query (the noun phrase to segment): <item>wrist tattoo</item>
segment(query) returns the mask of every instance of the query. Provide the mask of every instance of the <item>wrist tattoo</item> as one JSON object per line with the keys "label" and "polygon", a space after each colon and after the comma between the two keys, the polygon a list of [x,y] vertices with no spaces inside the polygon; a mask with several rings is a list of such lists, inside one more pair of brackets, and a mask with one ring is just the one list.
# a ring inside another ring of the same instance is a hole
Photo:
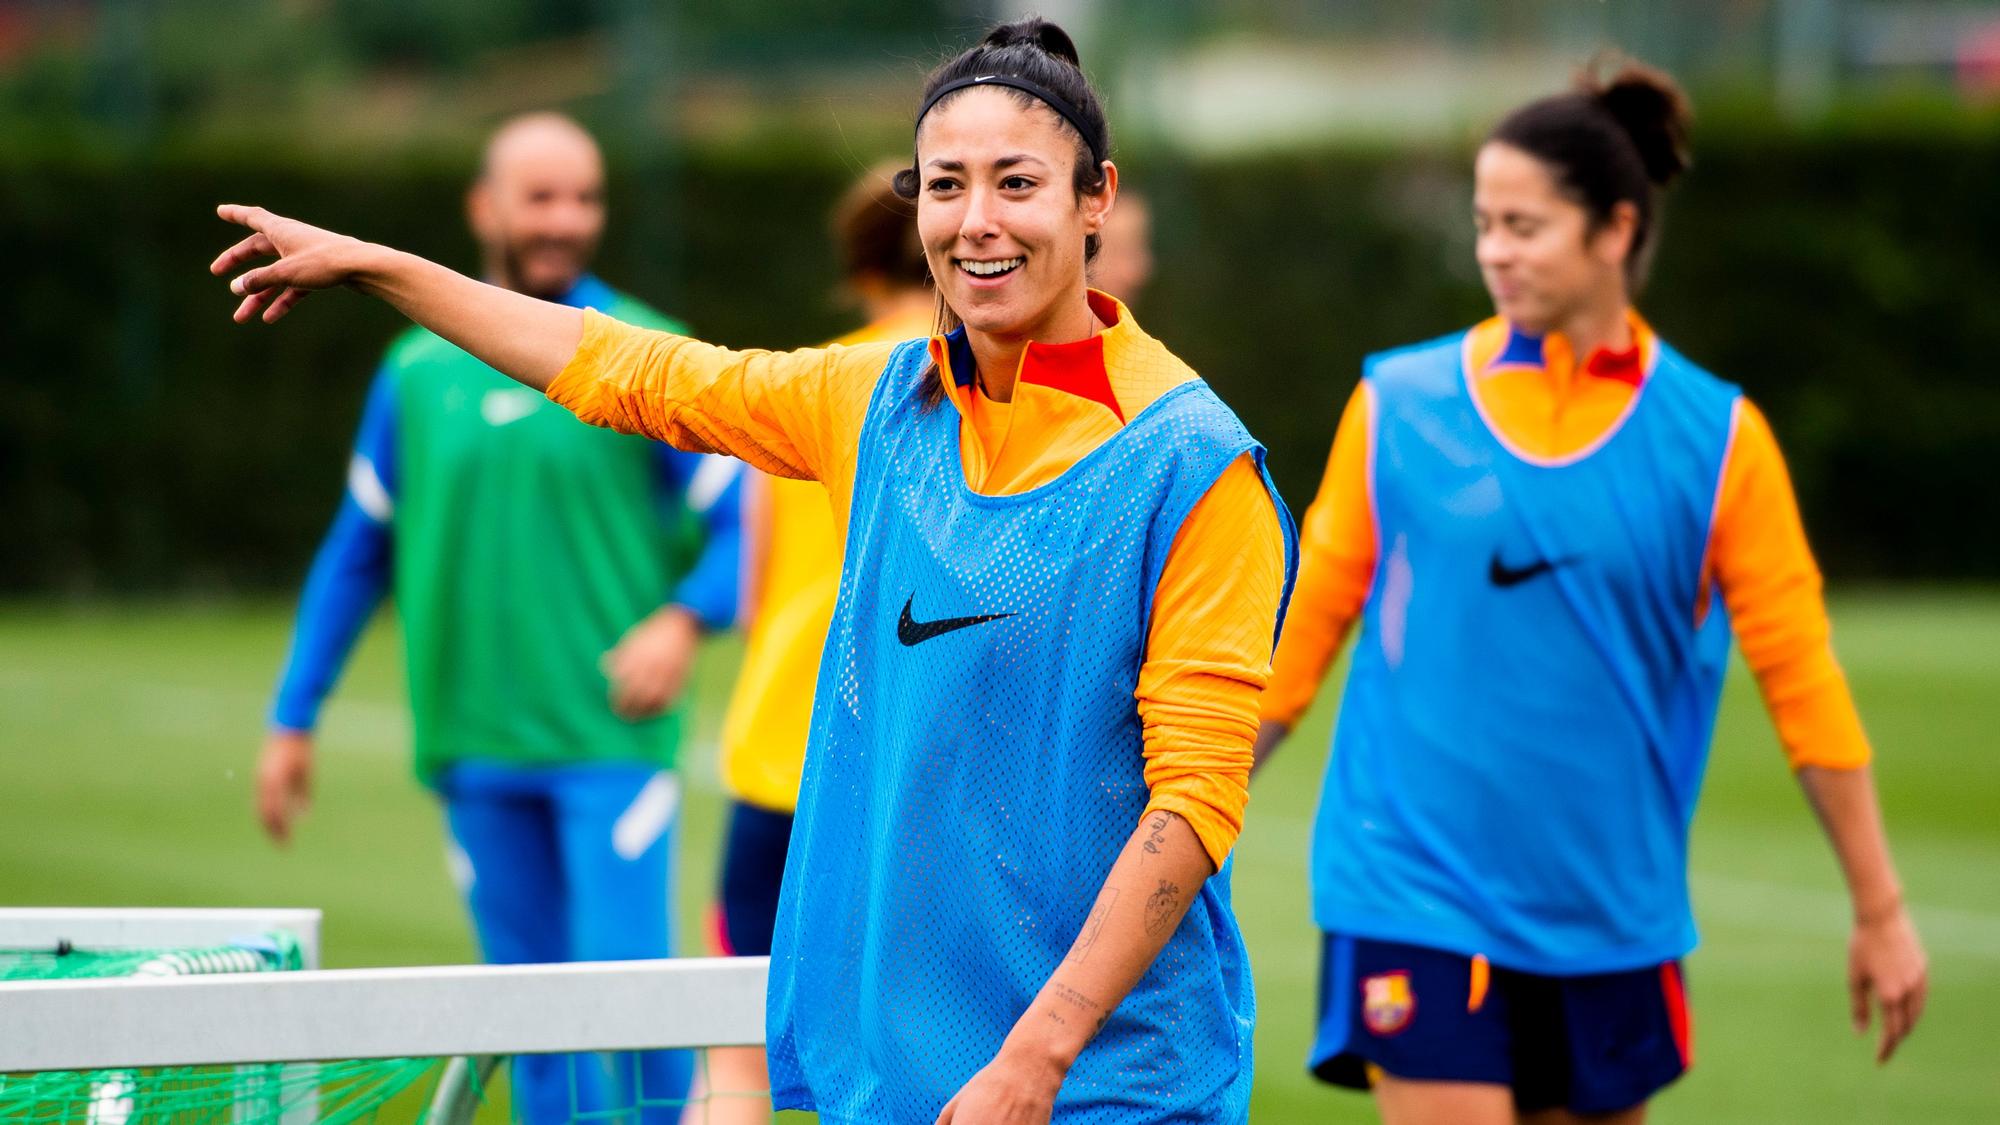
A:
{"label": "wrist tattoo", "polygon": [[1101,1011],[1103,1006],[1079,991],[1059,982],[1051,982],[1049,987],[1052,996],[1075,1007],[1089,1011]]}
{"label": "wrist tattoo", "polygon": [[1119,890],[1107,887],[1101,893],[1088,916],[1080,933],[1065,960],[1080,963],[1084,961],[1095,944],[1106,920],[1119,896]]}
{"label": "wrist tattoo", "polygon": [[[1108,1021],[1110,1012],[1101,1004],[1077,990],[1059,982],[1050,982],[1050,992],[1055,998],[1092,1016],[1092,1035],[1101,1030]],[[1067,1021],[1052,1011],[1050,1016],[1067,1027]]]}
{"label": "wrist tattoo", "polygon": [[1163,879],[1158,882],[1157,889],[1148,896],[1145,912],[1145,926],[1148,935],[1157,936],[1177,923],[1183,898],[1180,885]]}

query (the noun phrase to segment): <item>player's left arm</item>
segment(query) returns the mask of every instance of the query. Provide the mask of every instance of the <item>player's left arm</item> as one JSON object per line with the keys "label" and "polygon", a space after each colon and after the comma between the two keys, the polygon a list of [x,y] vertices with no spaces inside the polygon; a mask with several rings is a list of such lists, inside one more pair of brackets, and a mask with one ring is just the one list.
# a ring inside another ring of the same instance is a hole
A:
{"label": "player's left arm", "polygon": [[938,1120],[942,1123],[1046,1122],[1067,1071],[1170,940],[1208,877],[1226,860],[1242,825],[1259,717],[1259,696],[1268,678],[1280,604],[1291,558],[1275,507],[1253,462],[1244,457],[1228,469],[1183,524],[1158,584],[1145,660],[1136,693],[1143,729],[1150,802],[1096,894],[1093,907],[1068,953],[1013,1028],[996,1057],[958,1093]]}
{"label": "player's left arm", "polygon": [[1928,993],[1927,962],[1922,943],[1904,904],[1897,874],[1887,844],[1876,791],[1869,768],[1837,769],[1807,765],[1798,772],[1798,780],[1834,849],[1850,892],[1854,918],[1849,951],[1848,980],[1851,1017],[1856,1034],[1866,1034],[1871,1018],[1871,997],[1882,1015],[1876,1061],[1885,1063],[1914,1028],[1924,1009]]}
{"label": "player's left arm", "polygon": [[656,453],[663,489],[700,518],[703,534],[702,553],[662,606],[629,629],[603,660],[614,711],[632,720],[653,717],[671,706],[685,687],[700,637],[706,632],[732,626],[739,603],[742,545],[742,463],[730,458],[686,453],[661,445]]}
{"label": "player's left arm", "polygon": [[1261,698],[1262,721],[1255,746],[1256,768],[1262,769],[1310,707],[1353,622],[1359,617],[1376,569],[1378,552],[1369,470],[1374,391],[1365,379],[1353,390],[1339,420],[1318,493],[1305,512],[1299,531],[1297,582],[1286,614],[1285,630],[1272,661],[1272,674]]}
{"label": "player's left arm", "polygon": [[1842,672],[1834,656],[1820,573],[1809,548],[1788,472],[1766,419],[1746,400],[1740,407],[1711,532],[1711,566],[1738,638],[1798,779],[1838,858],[1854,909],[1848,976],[1852,1016],[1858,1034],[1868,1029],[1871,997],[1883,1015],[1877,1061],[1886,1061],[1921,1016],[1928,988],[1925,953],[1904,903],[1888,845],[1869,764],[1873,755]]}

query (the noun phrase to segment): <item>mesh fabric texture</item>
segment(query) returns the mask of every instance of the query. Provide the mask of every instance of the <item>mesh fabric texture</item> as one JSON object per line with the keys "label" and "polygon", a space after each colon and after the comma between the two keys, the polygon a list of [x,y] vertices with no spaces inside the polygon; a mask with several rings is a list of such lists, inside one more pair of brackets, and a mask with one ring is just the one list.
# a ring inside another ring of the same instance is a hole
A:
{"label": "mesh fabric texture", "polygon": [[[803,783],[774,944],[769,1015],[772,1088],[779,1107],[818,1109],[824,1121],[923,1124],[987,1061],[1076,938],[1104,877],[1146,807],[1141,730],[1133,695],[1145,650],[1152,593],[1183,519],[1235,457],[1262,452],[1234,417],[1198,379],[1168,392],[1055,481],[1019,495],[981,496],[964,483],[955,410],[923,404],[924,342],[898,348],[877,386],[862,433],[842,586],[821,668]],[[1053,1114],[1059,1124],[1242,1120],[1247,1112],[1254,1000],[1225,868],[1209,880],[1165,949],[1070,1071]]]}

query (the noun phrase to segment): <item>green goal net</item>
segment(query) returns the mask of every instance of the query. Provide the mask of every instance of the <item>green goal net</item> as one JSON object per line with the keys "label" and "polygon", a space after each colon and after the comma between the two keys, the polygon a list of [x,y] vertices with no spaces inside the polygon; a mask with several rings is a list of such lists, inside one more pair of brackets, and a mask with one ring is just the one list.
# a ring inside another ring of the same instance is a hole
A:
{"label": "green goal net", "polygon": [[297,940],[289,934],[273,933],[242,938],[233,943],[193,949],[80,948],[63,939],[50,948],[24,949],[0,949],[0,982],[27,980],[64,980],[259,972],[302,968]]}

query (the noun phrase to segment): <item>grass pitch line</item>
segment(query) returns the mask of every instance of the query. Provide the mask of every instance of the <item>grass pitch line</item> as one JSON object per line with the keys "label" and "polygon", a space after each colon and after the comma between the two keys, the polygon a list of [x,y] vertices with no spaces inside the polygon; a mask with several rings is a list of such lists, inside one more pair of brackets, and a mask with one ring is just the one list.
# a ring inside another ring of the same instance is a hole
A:
{"label": "grass pitch line", "polygon": [[[1697,921],[1706,916],[1734,927],[1825,938],[1842,938],[1848,933],[1850,904],[1844,892],[1696,871],[1690,879],[1697,906]],[[1910,908],[1928,951],[2000,962],[2000,912],[1912,903]]]}
{"label": "grass pitch line", "polygon": [[[1698,923],[1706,919],[1749,930],[1838,939],[1847,935],[1850,906],[1845,894],[1839,891],[1697,870],[1690,873]],[[1912,903],[1910,907],[1929,951],[2000,962],[2000,911]],[[1309,850],[1313,821],[1302,816],[1257,815],[1253,808],[1244,840],[1265,860],[1305,861]],[[1299,887],[1302,910],[1306,903],[1306,887]]]}
{"label": "grass pitch line", "polygon": [[[271,703],[266,692],[115,677],[92,681],[88,692],[93,703],[92,722],[114,723],[142,736],[157,737],[163,732],[196,739],[212,739],[221,728],[260,731]],[[327,703],[321,741],[338,752],[406,753],[410,738],[408,717],[402,706],[336,697]],[[75,675],[30,668],[0,669],[0,696],[8,697],[10,720],[17,722],[78,692]],[[67,727],[75,720],[58,704],[50,715]]]}

